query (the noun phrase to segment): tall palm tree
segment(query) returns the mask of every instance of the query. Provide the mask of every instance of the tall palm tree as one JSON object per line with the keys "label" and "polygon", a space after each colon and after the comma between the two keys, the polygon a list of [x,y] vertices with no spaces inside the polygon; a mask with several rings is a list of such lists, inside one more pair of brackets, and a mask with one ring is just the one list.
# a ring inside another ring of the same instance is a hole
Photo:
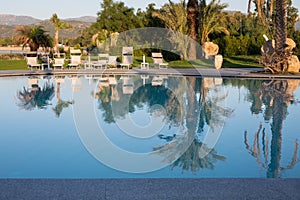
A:
{"label": "tall palm tree", "polygon": [[41,47],[46,48],[50,47],[51,48],[53,47],[52,40],[51,36],[46,32],[42,26],[36,26],[32,27],[26,26],[18,26],[15,30],[16,34],[15,41],[17,44],[21,44],[23,48],[29,45],[30,49],[30,51],[36,51]]}
{"label": "tall palm tree", "polygon": [[65,22],[60,20],[57,15],[56,12],[55,15],[54,13],[50,19],[50,22],[54,25],[55,29],[55,44],[56,52],[59,56],[60,51],[59,53],[59,30],[64,29],[71,29],[72,27],[71,25]]}
{"label": "tall palm tree", "polygon": [[278,55],[282,54],[284,50],[286,42],[287,32],[287,4],[286,0],[276,0],[276,8],[275,25],[276,29],[275,42],[275,50]]}
{"label": "tall palm tree", "polygon": [[[199,7],[198,0],[189,0],[187,6],[187,12],[188,24],[190,31],[190,37],[195,41],[196,41],[198,36],[199,30]],[[196,48],[196,44],[192,42],[192,44],[190,44],[189,59],[196,59],[196,53],[197,49]]]}

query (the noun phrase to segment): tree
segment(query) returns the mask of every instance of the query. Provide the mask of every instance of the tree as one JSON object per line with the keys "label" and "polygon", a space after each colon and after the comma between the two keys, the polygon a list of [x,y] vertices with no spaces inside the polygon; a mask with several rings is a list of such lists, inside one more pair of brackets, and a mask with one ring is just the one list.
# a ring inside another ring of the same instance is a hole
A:
{"label": "tree", "polygon": [[206,0],[200,0],[200,21],[199,28],[200,38],[200,42],[202,46],[205,42],[209,41],[209,35],[214,32],[219,33],[223,32],[227,34],[228,32],[225,26],[226,25],[224,22],[225,18],[223,13],[221,12],[229,5],[225,4],[221,4],[219,0],[212,0],[207,6],[206,4]]}
{"label": "tree", "polygon": [[171,37],[171,41],[176,47],[179,51],[183,60],[187,58],[187,51],[189,44],[189,38],[187,37],[183,37],[189,34],[189,30],[187,22],[188,17],[187,12],[187,7],[185,1],[181,1],[178,3],[174,3],[170,0],[169,0],[169,4],[165,4],[161,9],[159,12],[154,13],[154,16],[160,19],[164,24],[164,26],[172,32]]}
{"label": "tree", "polygon": [[57,52],[59,57],[59,30],[64,29],[69,29],[73,27],[67,23],[62,21],[58,18],[57,14],[53,14],[51,18],[50,17],[50,22],[54,25],[55,29],[55,42],[56,54]]}
{"label": "tree", "polygon": [[283,52],[285,47],[287,34],[287,4],[286,0],[276,0],[276,7],[275,26],[276,31],[275,40],[275,50],[278,55],[281,55]]}
{"label": "tree", "polygon": [[42,26],[36,26],[32,27],[26,26],[18,26],[15,30],[16,34],[15,41],[17,44],[21,44],[23,48],[29,45],[30,49],[30,51],[36,51],[41,47],[46,48],[50,47],[51,49],[53,46],[52,39],[50,35],[46,32]]}
{"label": "tree", "polygon": [[136,16],[134,12],[134,8],[130,8],[126,6],[125,6],[123,2],[115,2],[112,0],[103,0],[103,3],[101,3],[101,10],[102,11],[98,12],[98,17],[97,22],[99,25],[100,30],[104,29],[107,30],[112,33],[115,32],[123,32],[131,29],[138,28],[142,27],[142,24],[138,17]]}
{"label": "tree", "polygon": [[[199,30],[199,7],[198,0],[189,0],[187,6],[187,10],[188,26],[190,30],[190,37],[195,41],[196,41],[198,36]],[[190,45],[189,58],[190,59],[196,59],[197,53],[196,54],[197,48],[196,50],[196,45],[193,41]]]}

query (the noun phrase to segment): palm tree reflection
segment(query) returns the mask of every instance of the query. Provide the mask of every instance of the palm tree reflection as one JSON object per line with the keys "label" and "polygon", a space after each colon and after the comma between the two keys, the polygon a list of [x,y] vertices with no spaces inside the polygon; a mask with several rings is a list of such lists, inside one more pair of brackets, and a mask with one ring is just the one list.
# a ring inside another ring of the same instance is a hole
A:
{"label": "palm tree reflection", "polygon": [[50,102],[54,96],[55,91],[54,89],[54,85],[47,82],[47,83],[44,84],[42,88],[37,85],[32,85],[32,88],[26,88],[24,87],[22,91],[18,91],[17,93],[17,97],[19,101],[17,105],[22,109],[28,110],[32,110],[36,108],[41,109],[45,109],[49,104],[50,106]]}
{"label": "palm tree reflection", "polygon": [[61,83],[58,79],[57,81],[57,87],[56,96],[58,101],[55,107],[51,109],[55,112],[53,113],[55,113],[56,117],[60,117],[61,114],[64,108],[67,108],[75,102],[73,101],[65,101],[61,99]]}
{"label": "palm tree reflection", "polygon": [[[263,82],[260,92],[261,94],[261,100],[266,107],[264,115],[265,120],[268,121],[272,118],[271,129],[272,133],[271,146],[271,152],[269,152],[269,139],[265,132],[265,129],[262,129],[262,125],[260,125],[258,130],[255,134],[254,139],[253,146],[251,147],[248,142],[248,135],[246,131],[244,135],[246,148],[253,157],[255,157],[258,164],[261,168],[267,170],[267,178],[276,178],[281,176],[282,171],[293,168],[300,159],[297,159],[298,153],[298,140],[295,140],[294,145],[294,151],[291,163],[286,167],[280,167],[282,144],[282,130],[283,122],[287,115],[287,108],[290,104],[294,102],[293,92],[298,88],[299,81],[295,80],[274,80],[272,81],[267,81]],[[259,136],[262,131],[262,139],[263,153],[261,150]],[[271,158],[269,162],[269,153]],[[261,158],[262,153],[263,162]]]}

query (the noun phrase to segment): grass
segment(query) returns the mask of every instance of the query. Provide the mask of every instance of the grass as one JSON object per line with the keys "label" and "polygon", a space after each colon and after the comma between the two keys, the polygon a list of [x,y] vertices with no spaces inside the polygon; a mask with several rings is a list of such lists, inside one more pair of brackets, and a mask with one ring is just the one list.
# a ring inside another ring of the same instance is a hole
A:
{"label": "grass", "polygon": [[[262,57],[258,55],[256,56],[235,56],[224,58],[224,62],[222,68],[250,68],[263,67],[259,65],[259,59]],[[193,67],[200,68],[213,68],[213,63],[210,61],[203,60],[189,61],[184,60],[184,61],[179,60],[177,61],[172,61],[167,63],[169,63],[169,67],[174,68],[195,68]],[[0,60],[0,70],[26,70],[27,68],[25,60]],[[140,63],[143,63],[142,56],[135,56],[133,66],[136,67],[140,67]],[[146,57],[146,62],[152,64],[153,62],[151,58],[152,57]]]}
{"label": "grass", "polygon": [[224,60],[222,68],[253,68],[262,67],[259,63],[259,59],[262,57],[259,55],[255,56],[235,56],[224,58]]}
{"label": "grass", "polygon": [[25,60],[0,60],[0,70],[27,70],[26,60],[25,62]]}

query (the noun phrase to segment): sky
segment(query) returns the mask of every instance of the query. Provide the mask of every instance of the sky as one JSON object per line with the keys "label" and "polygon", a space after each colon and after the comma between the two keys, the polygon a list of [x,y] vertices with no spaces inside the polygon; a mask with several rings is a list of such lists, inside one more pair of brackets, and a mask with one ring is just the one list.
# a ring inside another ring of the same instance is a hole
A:
{"label": "sky", "polygon": [[[58,15],[60,19],[85,16],[96,16],[98,11],[100,10],[100,3],[103,0],[84,0],[86,1],[78,0],[8,0],[1,2],[0,10],[0,14],[10,14],[30,16],[35,18],[42,19],[48,19],[55,13],[59,14]],[[168,2],[168,0],[121,0],[129,7],[140,8],[145,9],[149,3],[155,3],[159,7]],[[229,3],[227,10],[238,10],[244,12],[246,12],[248,0],[221,0],[222,3]],[[293,0],[294,6],[300,10],[300,0]],[[180,0],[173,0],[173,2],[177,2]],[[120,1],[116,0],[114,1]]]}

